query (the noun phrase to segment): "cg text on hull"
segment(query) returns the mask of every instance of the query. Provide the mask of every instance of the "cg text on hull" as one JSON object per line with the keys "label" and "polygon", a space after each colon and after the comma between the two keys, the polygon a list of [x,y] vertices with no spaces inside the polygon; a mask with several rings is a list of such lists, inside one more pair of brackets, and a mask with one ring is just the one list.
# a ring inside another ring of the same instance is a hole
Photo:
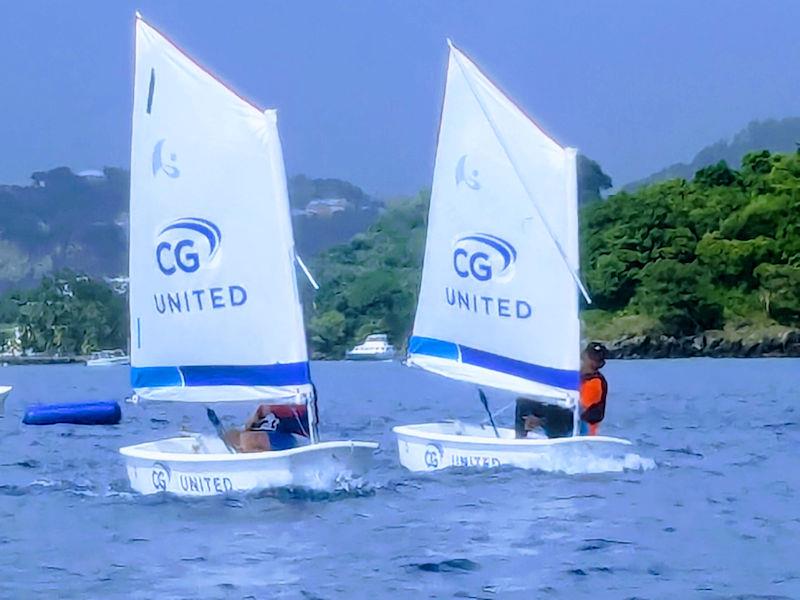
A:
{"label": "cg text on hull", "polygon": [[132,490],[145,495],[164,492],[182,496],[211,496],[223,494],[252,492],[267,489],[288,487],[322,491],[332,491],[364,476],[371,466],[377,443],[346,441],[324,442],[286,450],[243,454],[230,454],[220,439],[198,435],[173,438],[124,447],[119,450],[125,460],[128,477]]}

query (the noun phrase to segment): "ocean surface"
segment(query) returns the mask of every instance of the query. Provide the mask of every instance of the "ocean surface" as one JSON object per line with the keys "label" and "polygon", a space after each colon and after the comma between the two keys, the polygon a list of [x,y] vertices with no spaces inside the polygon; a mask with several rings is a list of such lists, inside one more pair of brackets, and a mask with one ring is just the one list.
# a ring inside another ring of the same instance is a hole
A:
{"label": "ocean surface", "polygon": [[[113,427],[69,426],[31,427],[20,424],[26,404],[109,399],[122,401],[129,392],[127,367],[87,368],[82,366],[0,367],[0,385],[15,386],[0,424],[0,598],[246,598],[329,599],[428,598],[757,599],[800,598],[800,359],[692,359],[614,362],[605,367],[611,390],[604,433],[634,440],[637,468],[595,474],[577,464],[563,466],[574,474],[513,470],[411,474],[399,466],[391,426],[450,418],[481,420],[484,416],[474,388],[393,363],[315,363],[312,370],[319,389],[323,437],[381,441],[382,450],[367,483],[356,492],[312,493],[285,491],[255,495],[192,500],[131,494],[117,448],[177,433],[181,426],[212,433],[201,406],[123,403],[123,422]],[[497,411],[512,398],[494,392],[489,400]],[[497,420],[510,425],[513,410],[505,410]]]}

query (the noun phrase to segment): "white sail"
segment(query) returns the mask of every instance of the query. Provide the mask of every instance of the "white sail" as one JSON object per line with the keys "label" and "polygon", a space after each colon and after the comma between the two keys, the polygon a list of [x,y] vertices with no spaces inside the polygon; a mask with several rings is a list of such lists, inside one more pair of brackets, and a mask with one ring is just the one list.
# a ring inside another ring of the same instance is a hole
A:
{"label": "white sail", "polygon": [[578,387],[580,328],[578,313],[578,245],[576,151],[558,145],[492,84],[465,55],[451,45],[445,96],[437,149],[421,288],[407,362],[449,377],[517,392],[561,398],[573,397]]}
{"label": "white sail", "polygon": [[141,19],[137,17],[135,81],[131,160],[130,242],[130,303],[132,386],[141,397],[162,400],[191,401],[234,401],[297,396],[307,391],[310,378],[301,306],[296,285],[294,246],[282,154],[274,111],[261,111],[232,92]]}

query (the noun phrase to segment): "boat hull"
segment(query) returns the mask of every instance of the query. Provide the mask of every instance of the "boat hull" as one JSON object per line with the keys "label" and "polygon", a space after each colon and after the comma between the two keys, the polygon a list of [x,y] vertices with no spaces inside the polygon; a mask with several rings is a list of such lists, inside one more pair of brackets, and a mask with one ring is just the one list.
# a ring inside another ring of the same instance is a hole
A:
{"label": "boat hull", "polygon": [[104,367],[118,365],[127,365],[131,363],[129,357],[120,357],[114,358],[90,359],[86,361],[86,367]]}
{"label": "boat hull", "polygon": [[196,435],[166,439],[121,448],[120,452],[126,462],[126,468],[131,488],[141,494],[171,493],[180,496],[212,496],[229,493],[245,493],[269,489],[290,487],[324,491],[331,491],[365,474],[371,465],[378,443],[347,441],[325,442],[281,451],[230,454],[219,439]]}
{"label": "boat hull", "polygon": [[454,422],[399,426],[392,428],[397,438],[400,463],[407,469],[414,472],[433,471],[449,468],[491,468],[509,466],[526,469],[561,470],[558,465],[577,464],[589,457],[593,459],[622,458],[631,450],[632,443],[624,439],[604,436],[583,436],[564,438],[531,437],[524,439],[515,439],[514,430],[499,427],[500,438],[495,437],[493,430],[489,427],[462,424]]}
{"label": "boat hull", "polygon": [[346,360],[355,361],[383,361],[392,360],[395,356],[396,352],[394,351],[378,353],[355,353],[349,350],[346,354]]}

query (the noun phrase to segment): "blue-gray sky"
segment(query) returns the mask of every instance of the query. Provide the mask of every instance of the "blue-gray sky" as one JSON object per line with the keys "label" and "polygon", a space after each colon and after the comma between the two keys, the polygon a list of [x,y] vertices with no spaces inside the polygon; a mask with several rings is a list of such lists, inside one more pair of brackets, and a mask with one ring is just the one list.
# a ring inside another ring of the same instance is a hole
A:
{"label": "blue-gray sky", "polygon": [[619,185],[677,161],[688,160],[702,146],[732,134],[753,119],[800,115],[800,1],[673,0],[667,1],[401,0],[165,1],[91,0],[76,1],[0,0],[0,183],[24,183],[32,171],[64,165],[77,169],[128,165],[129,155],[134,13],[136,9],[206,67],[258,105],[277,108],[288,173],[345,178],[383,196],[413,192],[430,184],[447,55],[446,37],[451,37],[499,86],[559,140],[598,160]]}

